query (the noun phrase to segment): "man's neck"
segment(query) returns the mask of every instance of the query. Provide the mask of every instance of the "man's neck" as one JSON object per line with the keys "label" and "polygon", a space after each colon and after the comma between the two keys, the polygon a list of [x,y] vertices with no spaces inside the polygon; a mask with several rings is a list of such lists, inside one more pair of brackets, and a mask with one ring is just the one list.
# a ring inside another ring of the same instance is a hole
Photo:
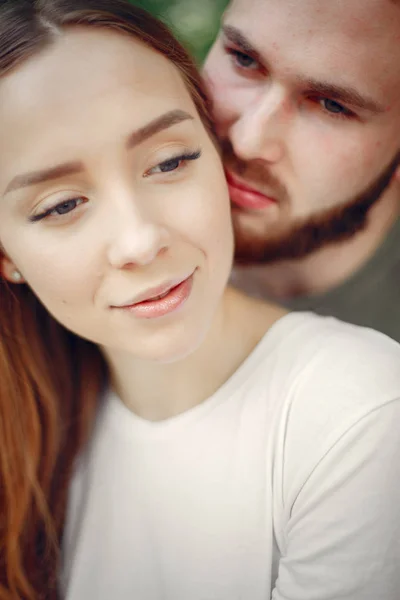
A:
{"label": "man's neck", "polygon": [[256,296],[280,301],[296,297],[324,294],[345,282],[349,278],[367,263],[384,241],[387,234],[399,216],[400,196],[397,188],[391,190],[378,204],[371,209],[367,225],[363,230],[348,240],[335,244],[329,245],[301,260],[281,261],[265,265],[260,265],[241,267],[236,267],[233,281],[235,285]]}

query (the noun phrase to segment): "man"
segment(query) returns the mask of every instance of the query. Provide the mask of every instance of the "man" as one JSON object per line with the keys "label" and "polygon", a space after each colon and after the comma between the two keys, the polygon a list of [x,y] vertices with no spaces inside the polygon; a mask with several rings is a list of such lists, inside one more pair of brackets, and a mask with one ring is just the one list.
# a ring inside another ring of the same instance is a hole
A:
{"label": "man", "polygon": [[231,196],[237,248],[234,282],[254,295],[274,299],[294,310],[311,310],[377,329],[400,341],[400,0],[348,0],[341,2],[322,0],[232,0],[224,16],[221,31],[206,61],[205,75],[212,98],[217,131],[222,143]]}

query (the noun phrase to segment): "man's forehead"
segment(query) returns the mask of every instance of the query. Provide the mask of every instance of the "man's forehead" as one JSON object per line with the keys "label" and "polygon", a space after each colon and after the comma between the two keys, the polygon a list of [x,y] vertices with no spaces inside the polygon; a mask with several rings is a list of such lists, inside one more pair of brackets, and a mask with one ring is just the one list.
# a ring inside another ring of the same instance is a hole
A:
{"label": "man's forehead", "polygon": [[348,0],[342,1],[334,0],[231,0],[225,15],[232,15],[245,21],[251,25],[255,32],[267,31],[275,24],[280,21],[292,34],[296,32],[314,34],[316,30],[339,34],[351,38],[364,38],[381,39],[388,35],[397,37],[399,42],[400,24],[400,0]]}
{"label": "man's forehead", "polygon": [[258,8],[261,12],[267,10],[276,5],[285,10],[288,10],[292,12],[296,9],[303,14],[318,16],[318,15],[337,14],[342,15],[351,13],[359,16],[382,15],[387,11],[393,11],[400,7],[400,0],[348,0],[342,1],[338,0],[334,1],[320,0],[283,0],[230,0],[228,3],[228,9],[245,9],[251,5],[253,9]]}
{"label": "man's forehead", "polygon": [[232,0],[224,16],[224,23],[235,27],[263,58],[277,67],[282,66],[297,75],[321,77],[328,71],[341,75],[344,80],[353,78],[377,87],[377,91],[384,94],[400,89],[400,0],[346,0],[346,2],[318,0]]}

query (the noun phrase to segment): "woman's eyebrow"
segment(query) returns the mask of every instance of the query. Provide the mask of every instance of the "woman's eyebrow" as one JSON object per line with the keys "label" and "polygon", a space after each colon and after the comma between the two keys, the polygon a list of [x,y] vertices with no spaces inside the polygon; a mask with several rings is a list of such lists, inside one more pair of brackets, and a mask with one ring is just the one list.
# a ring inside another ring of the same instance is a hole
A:
{"label": "woman's eyebrow", "polygon": [[74,161],[72,162],[64,163],[56,166],[37,171],[28,172],[23,174],[16,175],[7,186],[3,195],[5,195],[15,190],[33,185],[37,185],[44,182],[57,179],[82,172],[84,171],[84,166],[82,162]]}
{"label": "woman's eyebrow", "polygon": [[173,126],[174,125],[187,120],[192,120],[195,118],[187,112],[180,109],[176,109],[167,112],[154,119],[144,126],[130,134],[127,141],[127,147],[131,148],[140,144],[160,132]]}
{"label": "woman's eyebrow", "polygon": [[[80,161],[72,161],[41,170],[16,175],[7,186],[3,195],[7,194],[18,189],[39,184],[71,175],[82,173],[85,169],[84,164]],[[175,109],[167,112],[157,117],[142,127],[136,130],[128,136],[126,143],[126,148],[131,148],[140,144],[160,132],[186,120],[192,120],[195,118],[187,112],[179,109]]]}

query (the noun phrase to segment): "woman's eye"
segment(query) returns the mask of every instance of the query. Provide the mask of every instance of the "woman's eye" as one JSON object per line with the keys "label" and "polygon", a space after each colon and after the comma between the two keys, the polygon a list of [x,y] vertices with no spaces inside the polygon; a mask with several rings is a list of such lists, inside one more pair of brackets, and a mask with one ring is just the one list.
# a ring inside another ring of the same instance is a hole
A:
{"label": "woman's eye", "polygon": [[162,162],[157,165],[146,172],[145,176],[153,175],[156,174],[173,172],[181,169],[185,167],[188,161],[192,161],[198,159],[201,155],[201,151],[199,150],[194,152],[186,153],[173,157]]}
{"label": "woman's eye", "polygon": [[176,170],[179,167],[182,160],[181,158],[173,158],[161,163],[155,167],[152,171],[155,172],[159,172],[164,173]]}
{"label": "woman's eye", "polygon": [[39,214],[31,216],[30,219],[31,222],[35,222],[39,221],[48,217],[57,217],[62,216],[69,213],[73,211],[80,205],[84,203],[84,198],[79,197],[77,198],[72,198],[59,203],[51,208],[48,209]]}
{"label": "woman's eye", "polygon": [[71,199],[59,204],[53,209],[51,214],[63,215],[68,213],[75,209],[77,206],[83,202],[83,200],[79,198],[75,199]]}

